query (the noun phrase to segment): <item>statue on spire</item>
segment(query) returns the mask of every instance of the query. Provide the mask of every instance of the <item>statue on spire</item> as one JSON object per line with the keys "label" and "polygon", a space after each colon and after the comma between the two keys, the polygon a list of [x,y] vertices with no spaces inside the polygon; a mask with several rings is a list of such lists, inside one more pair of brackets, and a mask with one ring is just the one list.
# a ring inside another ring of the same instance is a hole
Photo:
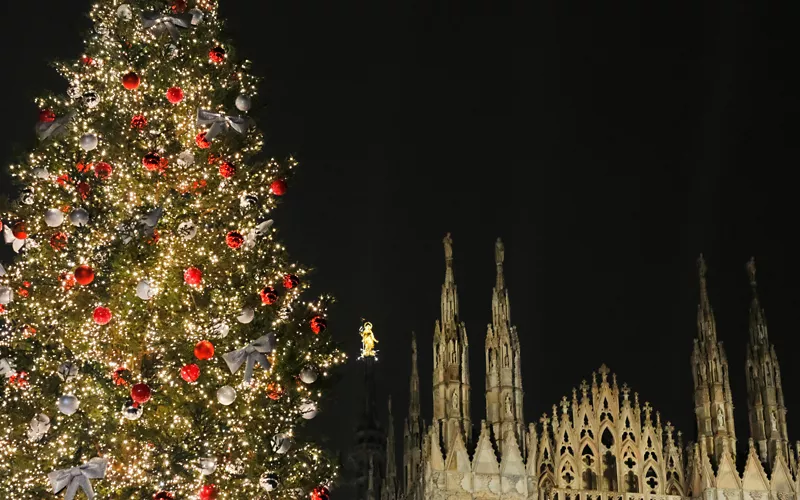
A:
{"label": "statue on spire", "polygon": [[378,342],[372,330],[373,326],[371,322],[365,321],[363,325],[359,330],[362,340],[361,358],[376,357],[377,353],[375,346]]}
{"label": "statue on spire", "polygon": [[453,261],[453,241],[451,237],[451,233],[447,233],[443,240],[445,251],[445,257],[448,262]]}
{"label": "statue on spire", "polygon": [[504,245],[501,239],[498,238],[495,245],[495,253],[496,265],[501,266],[504,262]]}
{"label": "statue on spire", "polygon": [[756,287],[756,273],[755,260],[752,256],[746,265],[748,275],[750,284],[752,287]]}

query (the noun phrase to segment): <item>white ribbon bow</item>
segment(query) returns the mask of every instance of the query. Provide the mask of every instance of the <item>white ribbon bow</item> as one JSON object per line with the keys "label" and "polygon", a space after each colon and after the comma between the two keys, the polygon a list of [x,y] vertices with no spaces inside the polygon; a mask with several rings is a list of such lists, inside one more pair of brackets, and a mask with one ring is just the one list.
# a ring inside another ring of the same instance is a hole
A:
{"label": "white ribbon bow", "polygon": [[158,38],[167,31],[176,42],[179,38],[178,27],[186,29],[192,27],[193,14],[163,15],[156,12],[148,12],[141,15],[142,23],[145,29],[150,29],[153,34]]}
{"label": "white ribbon bow", "polygon": [[246,347],[223,355],[223,358],[227,364],[232,374],[236,373],[244,362],[247,361],[244,378],[244,382],[248,384],[251,382],[253,370],[256,362],[261,365],[264,369],[269,369],[270,364],[264,353],[270,353],[274,350],[275,337],[275,333],[270,333],[256,340]]}
{"label": "white ribbon bow", "polygon": [[6,358],[0,358],[0,376],[4,376],[9,378],[15,373],[13,361]]}
{"label": "white ribbon bow", "polygon": [[72,120],[76,112],[72,111],[66,115],[58,118],[50,122],[40,122],[36,127],[36,132],[41,140],[45,140],[51,137],[56,138],[62,135],[66,132],[66,127]]}
{"label": "white ribbon bow", "polygon": [[81,466],[68,469],[57,470],[48,474],[48,478],[53,488],[53,493],[57,493],[66,488],[64,500],[73,500],[80,487],[83,490],[89,500],[94,500],[94,491],[91,484],[90,479],[100,479],[104,478],[106,469],[108,464],[108,459],[96,457],[91,459],[88,463]]}
{"label": "white ribbon bow", "polygon": [[3,228],[3,232],[5,243],[11,243],[13,248],[14,252],[19,253],[22,248],[25,244],[27,240],[17,238],[13,233],[12,229],[5,225]]}
{"label": "white ribbon bow", "polygon": [[226,132],[232,128],[240,134],[244,134],[248,128],[248,122],[246,117],[227,115],[220,113],[215,113],[208,110],[198,109],[197,118],[197,124],[199,128],[207,125],[211,125],[205,136],[206,140],[211,140],[221,133]]}

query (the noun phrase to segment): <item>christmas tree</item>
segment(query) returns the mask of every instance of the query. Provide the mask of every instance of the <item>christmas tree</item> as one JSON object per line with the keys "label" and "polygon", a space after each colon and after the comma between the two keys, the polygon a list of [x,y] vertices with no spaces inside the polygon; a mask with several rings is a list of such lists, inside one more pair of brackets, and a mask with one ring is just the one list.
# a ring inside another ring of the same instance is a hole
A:
{"label": "christmas tree", "polygon": [[20,255],[0,273],[0,487],[4,498],[25,499],[67,498],[134,499],[250,499],[327,498],[327,487],[336,475],[335,466],[314,442],[302,443],[296,429],[315,416],[332,367],[344,361],[325,326],[329,297],[305,299],[307,269],[291,261],[269,218],[296,162],[261,159],[263,139],[249,115],[258,82],[224,39],[215,0],[98,0],[92,7],[93,30],[86,38],[85,55],[56,67],[68,81],[68,93],[39,98],[38,147],[9,171],[22,194],[2,215],[3,238]]}

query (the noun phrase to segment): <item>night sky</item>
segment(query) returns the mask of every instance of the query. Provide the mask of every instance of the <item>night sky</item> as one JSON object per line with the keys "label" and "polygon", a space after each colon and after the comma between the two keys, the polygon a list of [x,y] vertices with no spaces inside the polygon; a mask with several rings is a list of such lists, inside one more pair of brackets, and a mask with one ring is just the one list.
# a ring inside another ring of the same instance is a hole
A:
{"label": "night sky", "polygon": [[[483,341],[491,314],[491,294],[494,281],[493,244],[498,235],[506,242],[506,271],[514,322],[522,342],[526,419],[533,421],[604,362],[689,439],[695,437],[690,360],[698,294],[695,259],[703,251],[709,264],[710,296],[731,366],[738,438],[744,447],[748,440],[744,362],[750,292],[744,266],[751,255],[757,258],[760,292],[782,367],[791,439],[800,439],[800,367],[794,357],[800,274],[795,175],[799,154],[798,4],[742,1],[598,3],[449,0],[344,0],[323,2],[222,0],[222,13],[239,54],[254,61],[254,73],[263,76],[260,124],[267,134],[267,152],[279,158],[295,153],[302,165],[276,215],[276,225],[293,257],[315,268],[314,290],[337,296],[329,326],[352,357],[324,412],[312,424],[334,450],[350,445],[361,396],[357,327],[362,316],[373,321],[381,350],[378,388],[406,414],[411,330],[419,335],[423,414],[430,422],[431,340],[444,273],[442,237],[452,231],[462,316],[470,337],[474,420],[484,418]],[[35,144],[36,94],[67,86],[46,63],[80,56],[90,1],[41,0],[34,2],[3,2],[5,101],[0,158],[4,166]]]}

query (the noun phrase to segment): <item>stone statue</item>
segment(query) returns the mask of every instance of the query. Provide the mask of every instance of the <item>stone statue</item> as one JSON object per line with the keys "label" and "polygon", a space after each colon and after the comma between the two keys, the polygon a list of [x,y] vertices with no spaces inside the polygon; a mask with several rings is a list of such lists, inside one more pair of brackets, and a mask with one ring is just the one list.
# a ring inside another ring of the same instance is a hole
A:
{"label": "stone statue", "polygon": [[447,233],[443,241],[445,249],[445,257],[448,261],[453,259],[453,251],[452,247],[453,241],[450,233]]}
{"label": "stone statue", "polygon": [[379,342],[376,339],[372,330],[372,323],[366,321],[360,329],[360,333],[362,340],[362,346],[361,357],[375,357],[377,353],[374,346]]}
{"label": "stone statue", "polygon": [[505,398],[505,411],[508,416],[513,416],[512,405],[511,397],[507,394]]}
{"label": "stone statue", "polygon": [[453,391],[452,396],[452,406],[454,410],[458,410],[459,406],[459,398],[458,391]]}
{"label": "stone statue", "polygon": [[502,265],[504,261],[504,245],[498,237],[495,247],[495,257],[497,265]]}
{"label": "stone statue", "polygon": [[724,428],[725,424],[725,417],[724,412],[722,406],[718,407],[717,416],[718,428]]}
{"label": "stone statue", "polygon": [[771,418],[771,428],[773,432],[777,432],[778,431],[777,422],[777,415],[775,411],[772,411]]}

